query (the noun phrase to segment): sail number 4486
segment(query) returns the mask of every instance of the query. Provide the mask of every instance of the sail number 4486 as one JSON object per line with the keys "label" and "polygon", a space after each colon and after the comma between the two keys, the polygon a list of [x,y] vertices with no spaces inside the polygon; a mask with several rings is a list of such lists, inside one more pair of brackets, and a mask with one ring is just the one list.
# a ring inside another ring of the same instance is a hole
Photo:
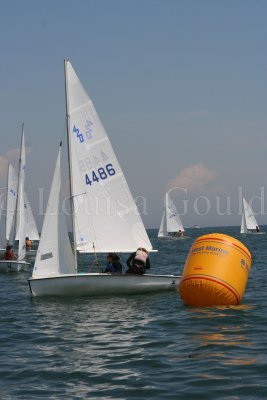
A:
{"label": "sail number 4486", "polygon": [[89,174],[85,174],[85,180],[87,185],[91,185],[95,182],[99,182],[100,180],[104,180],[108,178],[108,176],[112,176],[116,174],[116,172],[112,165],[113,164],[108,163],[105,167],[101,167]]}

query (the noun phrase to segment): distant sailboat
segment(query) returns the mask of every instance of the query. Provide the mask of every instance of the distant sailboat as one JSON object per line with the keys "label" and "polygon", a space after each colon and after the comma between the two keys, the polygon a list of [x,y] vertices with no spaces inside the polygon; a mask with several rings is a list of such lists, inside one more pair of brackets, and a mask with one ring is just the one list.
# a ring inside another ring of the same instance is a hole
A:
{"label": "distant sailboat", "polygon": [[167,191],[165,198],[165,207],[162,218],[158,234],[158,238],[180,237],[184,237],[184,234],[185,230],[182,223],[179,215],[174,204],[169,195]]}
{"label": "distant sailboat", "polygon": [[[21,270],[27,270],[30,263],[25,261],[26,251],[25,247],[26,221],[26,213],[24,195],[25,173],[26,164],[25,153],[24,124],[22,126],[22,132],[20,153],[19,166],[19,177],[16,189],[15,187],[14,171],[10,166],[8,172],[8,194],[10,189],[11,196],[7,198],[8,207],[10,206],[12,211],[15,201],[14,227],[12,240],[10,236],[13,221],[9,219],[7,214],[6,229],[6,236],[8,243],[14,246],[15,242],[15,238],[17,235],[18,245],[17,260],[0,260],[0,272],[12,271],[17,272]],[[9,199],[11,203],[8,203]]]}
{"label": "distant sailboat", "polygon": [[[7,194],[6,229],[6,239],[9,243],[11,235],[12,227],[14,224],[16,207],[18,180],[17,176],[13,167],[10,163],[9,165],[8,172],[8,185]],[[25,233],[27,238],[28,237],[33,241],[37,241],[40,239],[37,227],[32,211],[26,192],[24,190],[24,204],[26,215],[26,228]],[[16,234],[15,240],[18,240],[18,231]]]}
{"label": "distant sailboat", "polygon": [[240,233],[245,234],[263,234],[266,232],[261,232],[258,224],[251,208],[245,199],[244,197],[243,199],[243,211],[242,216]]}
{"label": "distant sailboat", "polygon": [[[12,243],[15,230],[16,232],[15,240],[19,240],[19,233],[16,229],[15,225],[16,215],[17,195],[18,183],[18,179],[12,164],[9,164],[8,169],[7,187],[6,204],[6,214],[5,231],[5,235],[6,243]],[[39,241],[40,238],[35,220],[32,211],[26,192],[24,190],[24,204],[26,215],[26,227],[25,231],[26,237],[29,237],[33,241]],[[35,253],[37,250],[30,250],[29,253]],[[3,247],[0,251],[6,251]]]}
{"label": "distant sailboat", "polygon": [[11,243],[12,239],[16,233],[12,233],[15,228],[15,217],[17,201],[18,179],[16,175],[15,171],[12,165],[10,163],[8,167],[7,189],[6,212],[5,235],[7,243]]}
{"label": "distant sailboat", "polygon": [[61,148],[58,156],[40,240],[32,276],[29,280],[30,289],[33,296],[45,296],[49,295],[64,296],[76,296],[143,293],[176,289],[181,277],[172,275],[158,275],[146,274],[142,275],[98,273],[77,273],[77,266],[76,251],[93,253],[124,252],[133,252],[139,247],[143,247],[151,252],[152,246],[122,171],[110,142],[91,100],[82,85],[69,61],[65,60],[65,77],[66,99],[68,155],[72,223],[74,242],[74,255],[72,252],[60,205],[61,181],[61,174],[60,170]]}

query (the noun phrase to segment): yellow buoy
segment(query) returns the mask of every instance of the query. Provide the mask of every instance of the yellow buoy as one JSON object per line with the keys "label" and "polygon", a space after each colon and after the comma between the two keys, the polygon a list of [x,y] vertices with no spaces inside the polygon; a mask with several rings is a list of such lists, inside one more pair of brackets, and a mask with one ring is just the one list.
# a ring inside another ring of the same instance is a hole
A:
{"label": "yellow buoy", "polygon": [[185,304],[195,306],[204,306],[235,305],[240,304],[242,298],[245,290],[247,281],[251,266],[252,258],[250,253],[246,246],[236,239],[230,236],[223,234],[214,233],[202,236],[196,239],[189,252],[184,268],[179,287],[179,293]]}

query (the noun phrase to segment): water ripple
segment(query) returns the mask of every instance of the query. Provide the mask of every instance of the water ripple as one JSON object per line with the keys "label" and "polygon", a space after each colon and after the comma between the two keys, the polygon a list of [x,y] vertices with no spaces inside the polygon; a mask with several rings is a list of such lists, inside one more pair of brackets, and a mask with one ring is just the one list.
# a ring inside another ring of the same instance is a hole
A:
{"label": "water ripple", "polygon": [[[264,239],[247,238],[246,242],[253,255],[253,264],[242,305],[233,307],[198,308],[185,306],[176,292],[163,294],[72,299],[31,299],[27,282],[28,274],[1,274],[2,284],[0,288],[1,319],[0,342],[0,398],[6,400],[35,399],[91,399],[112,400],[169,399],[250,400],[267,398],[267,385],[266,381],[267,367],[266,357],[267,339],[265,332],[267,321],[266,309],[267,277],[265,265],[267,247]],[[155,232],[150,232],[160,253],[151,255],[154,273],[175,273],[181,270],[195,235],[208,232],[193,231],[191,239],[180,241],[157,241]],[[238,231],[228,227],[230,234],[238,236]]]}

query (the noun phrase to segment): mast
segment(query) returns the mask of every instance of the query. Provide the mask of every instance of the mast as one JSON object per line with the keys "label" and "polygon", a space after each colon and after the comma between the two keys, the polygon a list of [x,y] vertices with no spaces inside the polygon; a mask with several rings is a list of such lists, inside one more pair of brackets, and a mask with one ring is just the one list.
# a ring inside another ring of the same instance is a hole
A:
{"label": "mast", "polygon": [[69,104],[68,100],[67,79],[67,66],[68,60],[64,59],[64,65],[65,87],[65,92],[66,110],[66,114],[67,136],[67,140],[68,156],[69,178],[70,201],[71,209],[71,216],[73,236],[73,246],[75,265],[75,269],[77,273],[77,263],[76,244],[76,240],[75,219],[74,209],[73,194],[73,187],[72,176],[71,153],[71,149],[69,137],[70,128],[69,127]]}

